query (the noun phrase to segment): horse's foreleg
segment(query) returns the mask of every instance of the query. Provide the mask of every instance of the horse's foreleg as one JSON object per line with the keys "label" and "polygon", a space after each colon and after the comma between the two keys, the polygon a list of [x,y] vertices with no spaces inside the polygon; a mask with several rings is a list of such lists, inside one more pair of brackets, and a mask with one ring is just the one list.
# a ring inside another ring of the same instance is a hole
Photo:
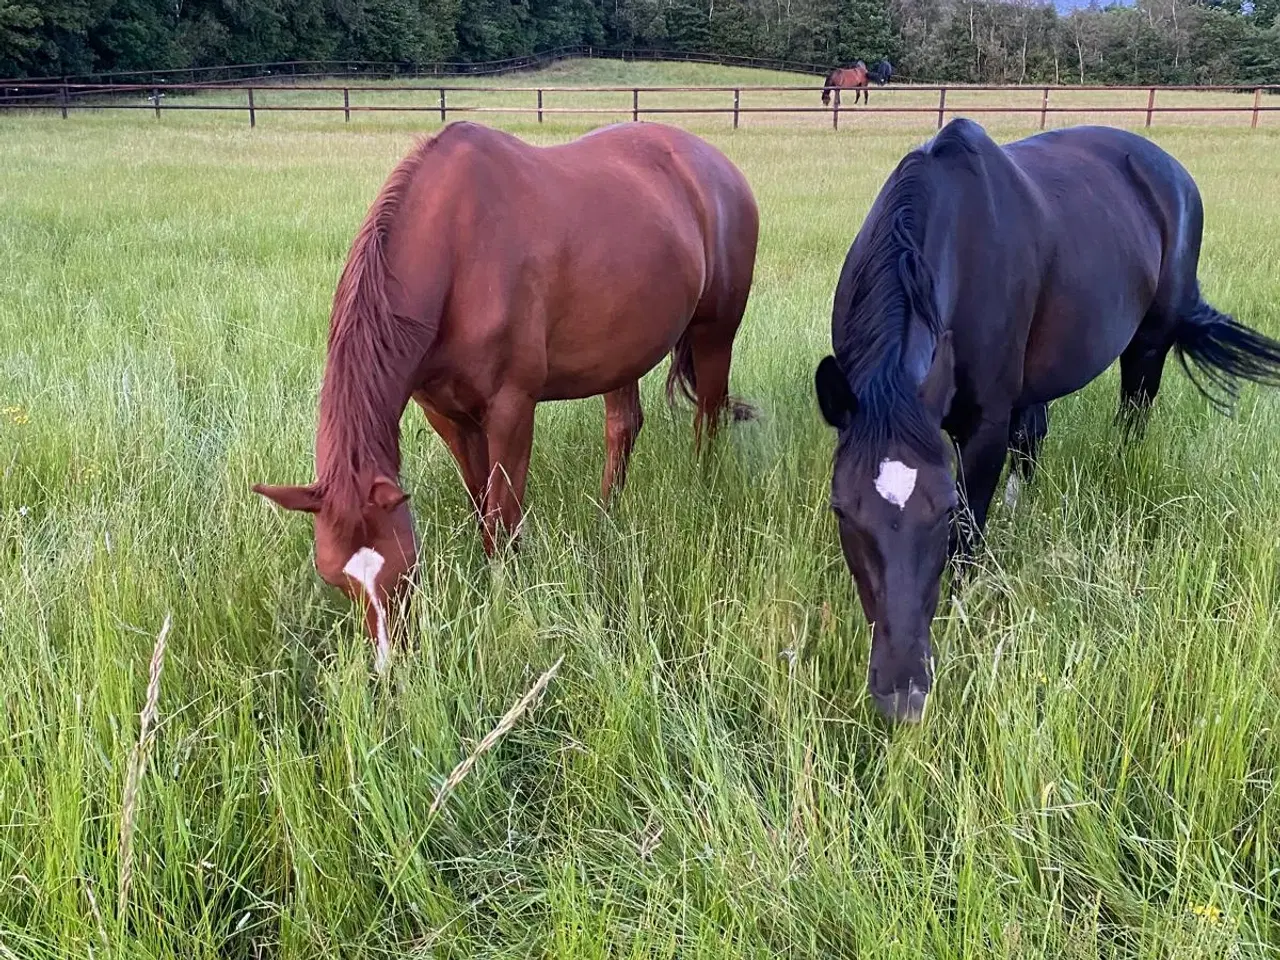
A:
{"label": "horse's foreleg", "polygon": [[513,542],[518,537],[523,514],[522,508],[532,443],[535,401],[525,394],[509,392],[500,394],[491,401],[485,420],[489,468],[484,495],[483,528],[485,552],[492,557],[497,549],[500,525]]}
{"label": "horse's foreleg", "polygon": [[629,460],[635,441],[643,425],[643,412],[640,402],[638,380],[605,395],[605,424],[606,458],[601,491],[602,501],[607,505],[615,488],[620,492],[625,485]]}
{"label": "horse's foreleg", "polygon": [[474,423],[452,419],[434,409],[424,395],[415,394],[414,398],[421,408],[432,427],[448,446],[458,466],[477,517],[481,515],[483,505],[484,487],[488,472],[488,455],[486,439],[481,429]]}
{"label": "horse's foreleg", "polygon": [[971,528],[963,532],[953,544],[964,558],[971,555],[983,533],[989,509],[1004,463],[1009,440],[1010,415],[1007,411],[1004,416],[995,420],[983,419],[974,432],[961,446],[961,483],[968,514],[961,522],[971,524]]}

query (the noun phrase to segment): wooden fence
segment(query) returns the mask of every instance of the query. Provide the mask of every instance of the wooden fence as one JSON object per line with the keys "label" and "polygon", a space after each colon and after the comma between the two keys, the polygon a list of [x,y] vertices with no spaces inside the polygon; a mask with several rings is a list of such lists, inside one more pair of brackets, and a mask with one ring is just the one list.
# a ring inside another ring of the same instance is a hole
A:
{"label": "wooden fence", "polygon": [[[330,84],[208,83],[149,85],[23,81],[0,85],[0,111],[57,111],[64,119],[77,110],[150,110],[158,118],[169,111],[231,111],[246,115],[250,127],[256,126],[259,114],[272,112],[341,113],[348,122],[353,113],[432,113],[443,123],[451,116],[482,114],[536,115],[539,124],[552,115],[630,115],[631,119],[689,115],[724,115],[736,130],[748,115],[829,114],[833,129],[839,129],[841,118],[871,114],[930,115],[941,129],[948,115],[1017,114],[1038,115],[1041,130],[1053,114],[1143,115],[1148,129],[1157,115],[1206,114],[1249,115],[1251,128],[1258,128],[1260,114],[1280,111],[1280,106],[1263,102],[1263,94],[1280,93],[1280,85],[1265,85],[1242,89],[1238,86],[1158,87],[1072,86],[1068,87],[899,85],[872,87],[881,103],[850,106],[847,91],[835,90],[830,105],[747,105],[743,95],[802,93],[817,97],[821,86],[634,86],[570,86],[566,87]],[[1146,105],[1062,105],[1052,102],[1055,94],[1146,92]],[[1252,93],[1251,103],[1175,106],[1160,102],[1160,93]],[[1038,104],[1019,106],[973,103],[948,108],[948,94],[1039,94]],[[559,106],[548,103],[548,97],[574,94],[630,94],[630,106]],[[261,94],[320,94],[333,98],[331,103],[263,103]],[[681,93],[723,97],[723,106],[672,105],[670,98]],[[475,105],[457,103],[457,95],[529,98],[522,104]],[[893,94],[936,96],[936,105],[892,105]],[[372,103],[369,99],[390,94],[410,94],[416,102]],[[236,95],[237,102],[202,103],[201,95]]]}

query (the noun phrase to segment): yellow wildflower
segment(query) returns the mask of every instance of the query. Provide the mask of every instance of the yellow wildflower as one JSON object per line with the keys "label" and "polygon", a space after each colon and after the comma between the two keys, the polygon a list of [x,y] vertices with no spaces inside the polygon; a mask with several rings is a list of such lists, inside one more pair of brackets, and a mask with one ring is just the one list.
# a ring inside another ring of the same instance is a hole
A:
{"label": "yellow wildflower", "polygon": [[1213,904],[1195,904],[1190,907],[1190,912],[1211,923],[1216,924],[1221,923],[1223,919],[1223,913],[1221,909]]}

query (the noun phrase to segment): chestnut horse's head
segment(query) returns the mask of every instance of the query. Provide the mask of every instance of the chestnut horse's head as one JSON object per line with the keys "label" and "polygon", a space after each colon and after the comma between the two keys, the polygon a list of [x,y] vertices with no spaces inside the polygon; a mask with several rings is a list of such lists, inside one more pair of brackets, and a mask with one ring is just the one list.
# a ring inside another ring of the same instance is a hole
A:
{"label": "chestnut horse's head", "polygon": [[378,475],[344,495],[329,494],[321,485],[295,486],[254,485],[251,489],[287,509],[313,514],[315,525],[315,566],[323,579],[363,605],[370,637],[378,643],[380,667],[384,665],[389,631],[389,618],[394,602],[404,590],[416,562],[416,539],[406,493],[388,476]]}
{"label": "chestnut horse's head", "polygon": [[821,101],[824,106],[829,105],[832,88],[836,86],[836,80],[840,70],[838,68],[831,70],[824,79],[824,87],[821,96]]}

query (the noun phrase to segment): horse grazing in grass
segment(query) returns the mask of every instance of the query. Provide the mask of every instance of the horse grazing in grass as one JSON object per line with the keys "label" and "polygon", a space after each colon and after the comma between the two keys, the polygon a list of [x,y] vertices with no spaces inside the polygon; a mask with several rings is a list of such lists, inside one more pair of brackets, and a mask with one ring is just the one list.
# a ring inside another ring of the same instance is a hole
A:
{"label": "horse grazing in grass", "polygon": [[893,75],[893,68],[890,62],[885,58],[870,72],[869,76],[880,86],[884,86],[889,82]]}
{"label": "horse grazing in grass", "polygon": [[[1172,349],[1200,391],[1222,408],[1234,400],[1239,378],[1280,386],[1280,344],[1218,312],[1203,299],[1197,278],[1203,223],[1203,205],[1192,177],[1173,157],[1138,135],[1111,128],[1079,127],[1045,133],[1000,147],[972,121],[954,120],[927,145],[906,156],[885,184],[848,253],[834,298],[832,325],[834,355],[823,358],[814,376],[821,413],[838,434],[830,493],[842,548],[873,634],[867,685],[885,714],[906,721],[920,720],[931,684],[930,628],[949,551],[969,552],[982,529],[1010,444],[1026,469],[1034,464],[1047,402],[1082,388],[1120,358],[1122,422],[1140,427],[1158,391],[1167,355]],[[959,446],[961,484],[972,516],[972,535],[953,536],[951,521],[959,502],[943,431]]]}
{"label": "horse grazing in grass", "polygon": [[825,79],[821,99],[822,105],[829,105],[832,89],[851,88],[855,89],[855,105],[863,97],[867,97],[869,102],[868,81],[868,72],[865,63],[859,59],[853,67],[833,69]]}
{"label": "horse grazing in grass", "polygon": [[332,311],[316,445],[317,481],[307,486],[254,486],[254,490],[286,508],[315,514],[316,568],[324,580],[365,603],[366,621],[385,659],[387,607],[416,563],[416,537],[400,480],[400,419],[411,398],[451,450],[479,519],[485,551],[494,554],[501,529],[514,536],[520,526],[537,402],[604,395],[606,458],[600,496],[605,500],[624,483],[629,456],[643,422],[638,380],[670,352],[667,399],[681,394],[696,402],[695,435],[714,430],[725,412],[744,420],[752,409],[727,395],[732,346],[749,298],[757,247],[758,209],[745,177],[721,152],[688,132],[655,123],[621,124],[596,131],[567,144],[540,149],[501,131],[457,122],[417,147],[391,172],[357,234],[338,284]]}

